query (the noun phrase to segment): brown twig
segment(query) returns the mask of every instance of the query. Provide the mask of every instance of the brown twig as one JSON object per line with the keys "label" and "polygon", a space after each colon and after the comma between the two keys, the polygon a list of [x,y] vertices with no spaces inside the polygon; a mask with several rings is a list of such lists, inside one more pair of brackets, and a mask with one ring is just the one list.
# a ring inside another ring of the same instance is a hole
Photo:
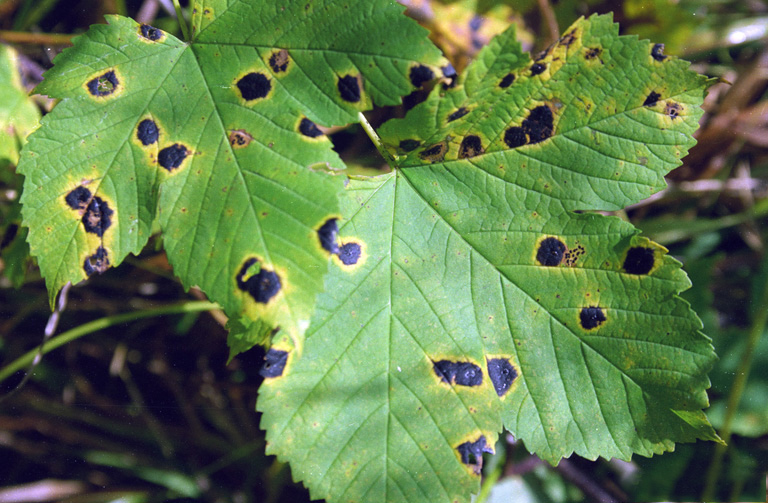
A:
{"label": "brown twig", "polygon": [[75,36],[70,34],[61,34],[39,33],[24,32],[4,30],[0,30],[0,41],[10,43],[50,46],[65,46],[72,45],[71,39]]}

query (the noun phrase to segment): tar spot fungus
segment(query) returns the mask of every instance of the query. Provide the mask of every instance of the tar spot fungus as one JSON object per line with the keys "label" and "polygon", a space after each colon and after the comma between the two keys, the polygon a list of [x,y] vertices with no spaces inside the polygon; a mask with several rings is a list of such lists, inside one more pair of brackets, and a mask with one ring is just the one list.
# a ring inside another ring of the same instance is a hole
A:
{"label": "tar spot fungus", "polygon": [[100,246],[93,255],[86,258],[83,264],[83,269],[87,276],[90,276],[95,273],[101,274],[107,270],[110,264],[107,252],[104,248]]}
{"label": "tar spot fungus", "polygon": [[441,142],[436,144],[429,146],[419,153],[419,157],[423,160],[428,161],[432,163],[439,162],[443,161],[446,153],[447,153],[448,147],[446,142]]}
{"label": "tar spot fungus", "polygon": [[678,118],[683,108],[680,104],[676,103],[677,102],[668,101],[665,106],[665,114],[674,120],[674,119]]}
{"label": "tar spot fungus", "polygon": [[510,148],[514,148],[519,147],[526,144],[527,140],[525,133],[521,127],[514,126],[507,129],[504,136],[504,141],[506,145]]}
{"label": "tar spot fungus", "polygon": [[522,126],[523,130],[528,136],[530,144],[539,143],[552,136],[553,132],[553,115],[551,109],[544,104],[533,109],[527,118],[523,121]]}
{"label": "tar spot fungus", "polygon": [[651,107],[655,105],[661,97],[662,96],[658,93],[652,91],[646,98],[643,104],[643,106],[647,107]]}
{"label": "tar spot fungus", "polygon": [[154,27],[147,24],[142,24],[140,27],[140,32],[141,36],[149,40],[154,41],[160,40],[162,38],[163,34],[162,30]]}
{"label": "tar spot fungus", "polygon": [[466,107],[462,107],[451,113],[448,117],[448,122],[451,122],[460,118],[466,115],[469,111]]}
{"label": "tar spot fungus", "polygon": [[546,65],[544,64],[539,63],[535,63],[530,67],[531,75],[533,76],[538,75],[542,73],[546,70]]}
{"label": "tar spot fungus", "polygon": [[82,221],[85,231],[96,235],[102,237],[104,233],[111,225],[111,218],[114,212],[110,209],[108,204],[99,197],[93,197],[87,207],[82,217]]}
{"label": "tar spot fungus", "polygon": [[97,97],[106,96],[113,94],[119,86],[119,82],[114,72],[111,70],[91,80],[87,83],[87,87],[90,94]]}
{"label": "tar spot fungus", "polygon": [[275,296],[280,290],[282,286],[279,276],[274,271],[270,271],[262,267],[257,274],[253,275],[246,280],[245,277],[251,267],[259,261],[255,258],[250,258],[244,263],[236,277],[237,286],[241,290],[248,293],[257,302],[265,304]]}
{"label": "tar spot fungus", "polygon": [[278,73],[286,71],[288,66],[289,60],[288,51],[284,49],[279,50],[279,51],[272,53],[269,59],[269,66],[272,68],[273,72]]}
{"label": "tar spot fungus", "polygon": [[518,376],[518,372],[508,359],[500,358],[494,358],[487,361],[488,374],[494,386],[494,388],[498,396],[503,396],[507,393]]}
{"label": "tar spot fungus", "polygon": [[447,360],[443,360],[433,363],[433,369],[436,375],[440,378],[442,382],[464,386],[478,386],[482,384],[483,378],[482,370],[479,366],[469,362],[462,362],[460,361],[454,362]]}
{"label": "tar spot fungus", "polygon": [[541,241],[536,256],[537,261],[542,265],[551,267],[554,266],[558,266],[562,261],[567,249],[566,245],[559,239],[554,237],[548,237]]}
{"label": "tar spot fungus", "polygon": [[598,47],[594,47],[596,48],[587,48],[586,52],[585,53],[585,59],[590,60],[594,59],[599,58],[602,53],[602,49]]}
{"label": "tar spot fungus", "polygon": [[402,140],[399,144],[399,148],[406,152],[410,152],[414,150],[420,146],[421,142],[417,140],[411,139]]}
{"label": "tar spot fungus", "polygon": [[499,82],[499,87],[503,88],[507,88],[508,87],[513,83],[515,79],[515,75],[513,73],[509,73]]}
{"label": "tar spot fungus", "polygon": [[91,202],[92,194],[88,189],[82,186],[78,186],[67,194],[65,197],[66,204],[71,208],[77,210],[85,210],[90,202]]}
{"label": "tar spot fungus", "polygon": [[189,153],[185,146],[177,143],[163,149],[158,154],[158,164],[169,171],[172,171],[180,166]]}
{"label": "tar spot fungus", "polygon": [[338,78],[337,87],[343,100],[352,103],[356,103],[360,101],[361,97],[361,92],[359,79],[352,75],[348,75]]}
{"label": "tar spot fungus", "polygon": [[658,43],[653,46],[651,51],[651,55],[653,59],[660,62],[666,60],[667,56],[663,54],[664,48],[665,48],[664,44]]}
{"label": "tar spot fungus", "polygon": [[481,472],[483,464],[482,453],[494,453],[493,449],[487,445],[485,436],[481,435],[475,442],[465,442],[461,444],[456,448],[461,458],[461,462],[469,466],[472,466],[474,473],[479,475]]}
{"label": "tar spot fungus", "polygon": [[479,137],[475,135],[467,135],[462,141],[459,148],[458,157],[461,159],[470,158],[483,153],[484,151]]}
{"label": "tar spot fungus", "polygon": [[288,357],[288,352],[271,348],[266,354],[264,358],[264,363],[259,371],[260,375],[265,378],[271,378],[280,377],[283,373]]}
{"label": "tar spot fungus", "polygon": [[318,230],[317,233],[322,248],[331,253],[332,254],[339,254],[339,247],[336,241],[338,232],[337,218],[328,219]]}
{"label": "tar spot fungus", "polygon": [[649,273],[653,267],[655,262],[654,251],[652,248],[644,247],[631,247],[628,251],[622,267],[627,273],[637,275],[645,275]]}
{"label": "tar spot fungus", "polygon": [[159,137],[159,130],[156,123],[150,119],[145,119],[140,122],[137,128],[137,137],[142,144],[146,146],[156,143]]}
{"label": "tar spot fungus", "polygon": [[596,328],[607,320],[603,311],[600,307],[590,306],[581,309],[579,317],[582,328],[589,330]]}
{"label": "tar spot fungus", "polygon": [[305,136],[312,138],[315,138],[323,135],[324,134],[317,126],[314,122],[305,117],[301,119],[299,126],[299,132]]}
{"label": "tar spot fungus", "polygon": [[338,251],[338,257],[344,265],[348,266],[356,264],[359,260],[362,254],[362,249],[359,243],[353,242],[343,244]]}
{"label": "tar spot fungus", "polygon": [[262,73],[252,72],[244,76],[237,82],[237,86],[240,91],[241,95],[246,101],[250,101],[266,97],[270,91],[272,86],[268,77]]}
{"label": "tar spot fungus", "polygon": [[253,142],[253,136],[245,130],[239,129],[230,131],[228,138],[229,142],[232,147],[236,149],[245,147],[249,145],[252,140]]}
{"label": "tar spot fungus", "polygon": [[[429,67],[422,65],[418,65],[411,68],[409,74],[409,79],[414,87],[419,88],[426,82],[428,82],[434,79],[434,73]],[[455,69],[453,73],[455,76]]]}
{"label": "tar spot fungus", "polygon": [[565,254],[564,262],[567,266],[571,267],[575,266],[579,258],[586,252],[585,248],[581,245],[576,245],[576,246],[568,250]]}

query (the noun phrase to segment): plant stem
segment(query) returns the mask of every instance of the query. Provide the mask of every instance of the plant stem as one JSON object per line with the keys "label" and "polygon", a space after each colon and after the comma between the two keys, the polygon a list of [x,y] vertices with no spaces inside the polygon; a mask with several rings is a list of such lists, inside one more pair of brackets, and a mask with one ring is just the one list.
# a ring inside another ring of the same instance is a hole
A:
{"label": "plant stem", "polygon": [[71,45],[71,40],[75,35],[63,34],[35,33],[16,31],[0,30],[0,41],[11,43],[50,46],[62,46]]}
{"label": "plant stem", "polygon": [[702,501],[713,501],[716,485],[721,472],[723,460],[728,448],[727,444],[731,438],[733,421],[738,411],[738,407],[747,382],[756,347],[768,323],[768,281],[766,281],[762,288],[759,299],[759,303],[754,311],[754,315],[748,335],[747,343],[743,351],[727,400],[725,416],[719,434],[724,443],[716,445],[714,453],[705,478],[706,482],[702,495]]}
{"label": "plant stem", "polygon": [[180,5],[179,0],[173,0],[173,3],[176,14],[183,36],[186,41],[190,41],[189,31],[185,20],[183,14],[182,9]]}
{"label": "plant stem", "polygon": [[386,148],[376,132],[367,120],[363,113],[359,111],[358,115],[359,121],[361,125],[382,156],[390,167],[393,168],[398,164],[397,160]]}
{"label": "plant stem", "polygon": [[[189,301],[160,308],[148,310],[131,312],[102,318],[81,325],[65,332],[56,337],[45,342],[41,351],[42,354],[46,354],[69,342],[91,333],[119,324],[146,318],[172,314],[177,314],[206,311],[220,308],[217,304],[206,301]],[[36,348],[21,356],[0,370],[0,384],[16,372],[30,365],[33,360],[40,350]]]}

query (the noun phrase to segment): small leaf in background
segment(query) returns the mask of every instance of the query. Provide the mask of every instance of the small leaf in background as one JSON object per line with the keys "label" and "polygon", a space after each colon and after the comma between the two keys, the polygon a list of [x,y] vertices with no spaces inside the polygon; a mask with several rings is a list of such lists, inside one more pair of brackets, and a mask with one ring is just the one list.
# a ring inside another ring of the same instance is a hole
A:
{"label": "small leaf in background", "polygon": [[51,301],[65,282],[76,283],[120,263],[128,253],[138,253],[146,243],[156,219],[160,223],[165,249],[176,274],[187,287],[197,285],[243,326],[257,318],[290,334],[297,343],[308,324],[316,294],[321,290],[331,253],[321,247],[316,231],[329,219],[338,216],[337,197],[343,178],[329,174],[345,167],[318,126],[342,125],[357,120],[357,114],[373,105],[394,105],[415,87],[409,74],[418,66],[437,78],[445,61],[416,23],[402,15],[402,6],[386,3],[372,10],[370,2],[244,2],[198,1],[191,3],[193,38],[188,44],[157,28],[117,16],[108,16],[109,25],[95,25],[59,56],[36,91],[62,100],[31,138],[19,168],[26,176],[23,200],[25,223],[30,229],[30,245],[48,285]]}
{"label": "small leaf in background", "polygon": [[553,463],[574,453],[588,458],[646,456],[671,450],[676,442],[718,439],[701,410],[707,406],[707,374],[716,357],[697,317],[677,294],[691,286],[678,262],[625,221],[585,211],[619,209],[664,188],[663,175],[678,164],[692,144],[707,81],[672,56],[658,57],[656,45],[619,35],[609,16],[596,16],[567,28],[559,42],[534,60],[522,52],[512,27],[482,50],[453,87],[440,85],[404,119],[387,122],[379,132],[399,160],[394,172],[375,178],[349,181],[343,197],[336,246],[358,245],[362,253],[352,263],[337,262],[329,274],[303,348],[291,352],[289,339],[278,335],[275,347],[287,353],[281,372],[264,380],[258,405],[269,444],[268,451],[291,463],[294,476],[309,486],[313,497],[336,501],[467,501],[478,488],[484,453],[491,451],[502,425],[540,457]]}
{"label": "small leaf in background", "polygon": [[2,274],[8,278],[16,289],[23,283],[29,259],[29,250],[26,240],[27,230],[20,228],[21,220],[19,198],[21,192],[22,178],[15,174],[15,166],[18,162],[20,150],[28,134],[37,126],[41,113],[23,86],[18,53],[8,46],[0,44],[0,183],[5,189],[2,197],[11,204],[0,204],[0,256],[2,260]]}

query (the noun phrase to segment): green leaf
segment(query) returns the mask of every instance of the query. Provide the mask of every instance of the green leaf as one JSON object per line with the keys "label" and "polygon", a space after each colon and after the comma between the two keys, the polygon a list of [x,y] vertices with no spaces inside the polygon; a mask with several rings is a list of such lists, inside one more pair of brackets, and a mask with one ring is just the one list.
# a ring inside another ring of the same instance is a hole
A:
{"label": "green leaf", "polygon": [[[0,168],[5,170],[8,163],[15,165],[18,161],[19,151],[27,136],[37,125],[40,118],[40,112],[28,95],[21,81],[18,59],[18,54],[10,47],[0,43]],[[4,172],[0,180],[5,180],[6,176]]]}
{"label": "green leaf", "polygon": [[77,282],[120,263],[128,253],[138,253],[146,243],[156,218],[160,223],[169,260],[186,287],[197,285],[244,326],[257,318],[288,333],[298,340],[308,325],[316,294],[321,291],[330,253],[322,248],[316,232],[327,220],[338,216],[337,195],[344,179],[329,174],[344,167],[318,125],[341,125],[356,119],[358,112],[373,105],[393,105],[414,88],[408,73],[419,64],[436,74],[444,60],[419,26],[402,15],[403,7],[387,2],[373,9],[371,2],[269,2],[229,0],[191,3],[194,39],[188,44],[158,29],[116,16],[108,17],[109,25],[94,26],[58,57],[37,91],[62,100],[30,140],[19,169],[27,176],[23,200],[25,223],[30,229],[29,240],[53,299],[64,283]]}
{"label": "green leaf", "polygon": [[362,252],[357,262],[335,260],[302,348],[294,348],[289,338],[278,336],[266,362],[282,362],[267,373],[258,404],[270,452],[291,463],[295,479],[304,480],[314,497],[334,501],[466,501],[478,488],[482,452],[491,450],[502,424],[531,451],[553,463],[574,453],[588,458],[646,456],[671,450],[676,442],[718,439],[700,409],[707,406],[707,374],[716,357],[697,317],[677,294],[691,285],[677,261],[623,220],[583,211],[616,209],[646,197],[664,186],[663,177],[691,147],[707,80],[687,70],[687,63],[657,53],[649,42],[619,35],[609,16],[577,21],[549,51],[534,61],[523,54],[511,28],[485,48],[452,88],[439,87],[403,120],[390,121],[379,132],[400,160],[396,170],[380,178],[351,181],[344,192],[338,244],[357,243]]}
{"label": "green leaf", "polygon": [[0,205],[0,259],[2,259],[2,275],[8,278],[14,287],[18,288],[24,283],[27,267],[31,261],[29,255],[29,248],[26,241],[26,229],[19,229],[21,219],[19,197],[22,185],[22,177],[17,175],[14,171],[19,159],[19,153],[28,135],[37,125],[40,118],[40,111],[28,94],[21,80],[21,72],[18,53],[10,47],[0,44],[0,184],[11,203]]}

